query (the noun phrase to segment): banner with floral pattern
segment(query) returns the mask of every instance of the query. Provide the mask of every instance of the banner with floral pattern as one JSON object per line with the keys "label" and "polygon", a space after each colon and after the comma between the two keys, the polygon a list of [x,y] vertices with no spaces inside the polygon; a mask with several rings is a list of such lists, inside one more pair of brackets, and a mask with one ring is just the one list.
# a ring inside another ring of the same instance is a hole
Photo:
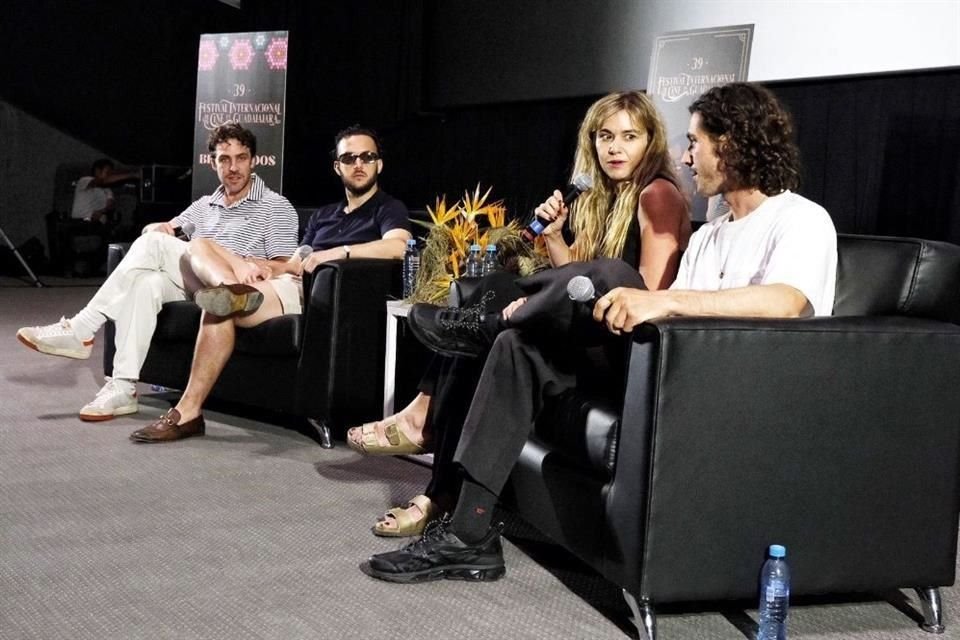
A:
{"label": "banner with floral pattern", "polygon": [[211,170],[207,139],[211,130],[226,122],[236,122],[253,131],[257,137],[257,150],[253,170],[275,191],[282,192],[286,73],[288,56],[288,31],[270,31],[201,35],[198,53],[192,194],[194,199],[213,192],[219,184],[215,172]]}

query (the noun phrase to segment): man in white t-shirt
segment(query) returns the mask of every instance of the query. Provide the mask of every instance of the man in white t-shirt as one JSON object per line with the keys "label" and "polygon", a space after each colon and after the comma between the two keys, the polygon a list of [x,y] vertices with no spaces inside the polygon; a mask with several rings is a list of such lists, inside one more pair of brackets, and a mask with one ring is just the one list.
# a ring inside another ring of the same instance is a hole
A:
{"label": "man in white t-shirt", "polygon": [[[631,277],[611,284],[630,284],[612,289],[594,303],[593,318],[618,335],[647,320],[667,316],[797,317],[832,314],[837,262],[835,229],[825,209],[791,192],[798,184],[799,164],[789,116],[769,91],[752,84],[737,83],[711,89],[692,104],[685,163],[691,168],[698,193],[707,197],[722,195],[731,210],[705,225],[692,236],[672,288],[651,292],[636,288],[636,272],[624,269]],[[521,453],[544,396],[557,395],[577,384],[577,375],[566,362],[570,351],[570,339],[551,344],[514,328],[498,335],[488,356],[466,418],[454,460],[462,480],[454,511],[417,541],[397,551],[373,555],[361,567],[365,573],[381,580],[404,583],[446,578],[476,581],[497,580],[505,571],[498,527],[492,525],[496,499]]]}
{"label": "man in white t-shirt", "polygon": [[92,222],[106,222],[107,215],[114,209],[114,196],[110,186],[124,181],[138,179],[138,173],[133,171],[115,171],[114,163],[110,159],[103,158],[94,162],[91,168],[91,175],[80,178],[76,184],[70,218]]}
{"label": "man in white t-shirt", "polygon": [[692,170],[698,193],[705,196],[722,195],[731,210],[705,225],[692,236],[674,283],[668,291],[652,292],[617,287],[598,299],[593,316],[614,332],[627,331],[648,319],[674,315],[772,317],[795,317],[832,314],[836,274],[836,230],[824,208],[790,191],[798,184],[799,166],[790,119],[771,93],[756,85],[740,83],[712,89],[692,104],[685,162]]}

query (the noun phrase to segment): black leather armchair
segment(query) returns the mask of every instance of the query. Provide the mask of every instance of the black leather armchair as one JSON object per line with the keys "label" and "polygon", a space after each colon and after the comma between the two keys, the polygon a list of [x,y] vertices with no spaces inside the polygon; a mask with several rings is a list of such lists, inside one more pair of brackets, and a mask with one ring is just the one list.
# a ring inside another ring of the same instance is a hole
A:
{"label": "black leather armchair", "polygon": [[574,392],[551,403],[541,416],[512,475],[507,495],[522,517],[623,589],[641,634],[656,637],[655,603],[756,598],[759,570],[769,543],[787,545],[794,595],[883,591],[910,586],[920,594],[928,631],[942,630],[938,587],[954,583],[960,487],[960,246],[903,238],[840,236],[835,317],[793,320],[668,318],[641,325],[633,334],[626,382],[623,406],[612,406]]}
{"label": "black leather armchair", "polygon": [[[331,446],[333,433],[341,436],[346,427],[378,417],[382,402],[386,315],[384,301],[401,296],[401,260],[353,259],[321,264],[305,282],[304,313],[276,318],[250,329],[238,330],[235,351],[210,395],[215,399],[308,418],[318,431],[323,446]],[[193,302],[166,303],[158,316],[158,323],[141,375],[141,381],[183,390],[188,379],[201,312]],[[114,350],[113,324],[108,322],[104,356],[104,374],[111,374]],[[111,244],[108,265],[110,272],[119,262],[126,247]]]}

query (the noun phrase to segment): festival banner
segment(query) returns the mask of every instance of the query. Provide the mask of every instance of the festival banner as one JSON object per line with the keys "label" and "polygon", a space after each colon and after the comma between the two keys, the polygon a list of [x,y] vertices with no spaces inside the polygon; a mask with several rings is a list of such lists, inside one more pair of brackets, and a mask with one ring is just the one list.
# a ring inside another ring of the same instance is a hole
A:
{"label": "festival banner", "polygon": [[285,102],[288,38],[288,31],[258,32],[201,35],[199,46],[195,122],[192,194],[194,199],[213,192],[219,184],[216,174],[210,167],[210,155],[207,149],[207,139],[211,130],[224,123],[235,122],[253,131],[257,138],[257,151],[254,161],[254,172],[262,178],[271,189],[282,193]]}
{"label": "festival banner", "polygon": [[708,203],[706,199],[694,195],[694,187],[689,170],[680,162],[688,143],[686,135],[690,117],[688,107],[695,99],[712,87],[747,80],[754,24],[733,26],[672,32],[657,37],[654,41],[647,90],[663,117],[667,128],[670,150],[684,193],[690,197],[692,204],[691,215],[694,220],[708,220],[724,211],[722,200],[717,196]]}

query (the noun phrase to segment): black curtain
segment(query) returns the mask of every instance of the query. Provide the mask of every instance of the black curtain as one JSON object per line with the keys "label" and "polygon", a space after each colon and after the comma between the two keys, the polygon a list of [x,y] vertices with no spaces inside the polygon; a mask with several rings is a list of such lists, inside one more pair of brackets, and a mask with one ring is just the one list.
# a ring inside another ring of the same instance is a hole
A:
{"label": "black curtain", "polygon": [[[794,115],[804,171],[799,192],[822,205],[831,213],[839,232],[923,237],[960,243],[960,69],[869,76],[767,83]],[[577,127],[587,107],[597,96],[579,98],[476,106],[434,111],[432,115],[412,115],[391,130],[393,145],[389,168],[392,190],[414,208],[421,208],[441,193],[455,199],[478,182],[494,186],[493,195],[506,199],[511,212],[521,216],[569,177]]]}
{"label": "black curtain", "polygon": [[948,70],[769,84],[794,113],[805,171],[801,191],[827,208],[841,232],[912,236],[960,242],[960,70]]}

